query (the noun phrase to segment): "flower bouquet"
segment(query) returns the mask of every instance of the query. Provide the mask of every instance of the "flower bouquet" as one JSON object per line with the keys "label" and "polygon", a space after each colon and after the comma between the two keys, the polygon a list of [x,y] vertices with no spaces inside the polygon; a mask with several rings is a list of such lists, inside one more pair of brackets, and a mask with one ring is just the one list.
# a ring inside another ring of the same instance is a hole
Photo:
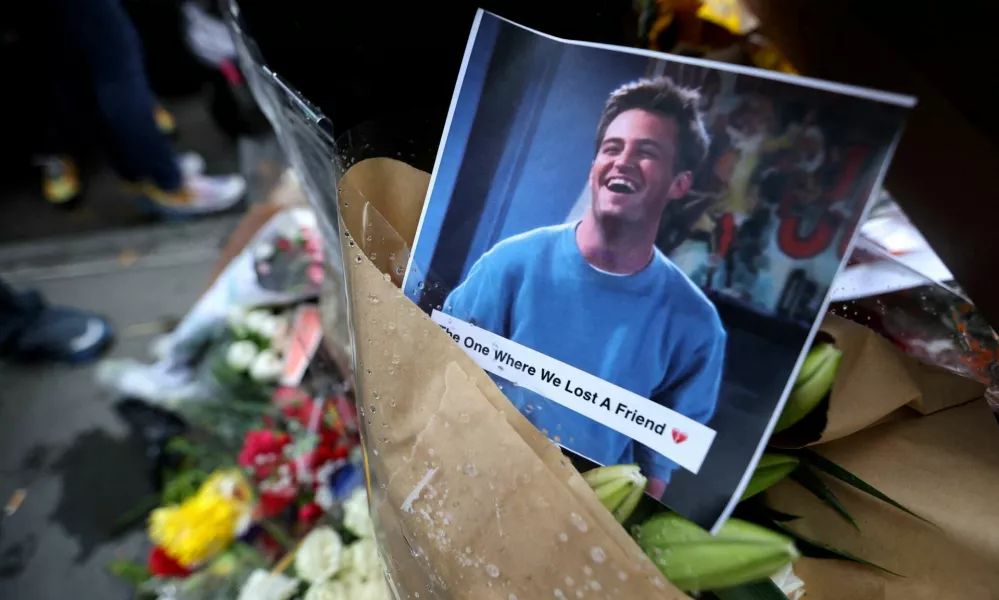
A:
{"label": "flower bouquet", "polygon": [[[359,405],[364,412],[364,438],[373,507],[390,579],[404,590],[428,589],[432,597],[559,597],[608,590],[609,597],[683,597],[679,590],[710,590],[719,598],[771,597],[775,587],[796,598],[807,588],[811,597],[844,597],[875,586],[886,599],[897,590],[945,590],[956,577],[926,568],[922,551],[891,546],[890,531],[899,530],[925,548],[939,542],[964,558],[957,572],[975,582],[961,585],[973,595],[992,576],[984,565],[995,564],[995,551],[976,555],[974,539],[960,533],[969,521],[989,518],[983,504],[947,533],[941,527],[954,519],[944,514],[925,478],[887,467],[903,447],[945,469],[966,473],[966,480],[946,479],[972,498],[999,485],[994,470],[974,476],[967,470],[987,459],[969,443],[949,437],[954,452],[939,456],[930,440],[943,440],[961,422],[980,444],[995,445],[986,432],[994,427],[980,398],[982,385],[969,392],[962,380],[948,375],[952,390],[967,394],[955,409],[919,419],[910,408],[943,388],[925,388],[910,360],[871,330],[830,315],[804,366],[770,445],[733,519],[715,536],[646,500],[633,501],[645,482],[625,465],[594,471],[577,459],[576,466],[515,411],[492,381],[396,288],[384,248],[397,257],[408,245],[388,216],[371,217],[382,201],[398,216],[423,193],[401,185],[402,194],[384,197],[364,190],[386,188],[385,180],[420,182],[419,174],[408,165],[382,159],[356,163],[341,179],[342,244],[352,315]],[[866,440],[878,440],[878,448],[865,452]]]}

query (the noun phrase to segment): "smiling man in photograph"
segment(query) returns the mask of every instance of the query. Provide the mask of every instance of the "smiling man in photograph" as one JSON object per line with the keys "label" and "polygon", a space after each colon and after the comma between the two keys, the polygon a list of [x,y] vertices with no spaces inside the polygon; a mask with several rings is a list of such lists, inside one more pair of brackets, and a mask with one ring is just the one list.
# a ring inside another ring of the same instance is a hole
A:
{"label": "smiling man in photograph", "polygon": [[[707,153],[708,140],[697,109],[698,93],[676,86],[671,79],[663,77],[632,82],[611,93],[597,127],[596,154],[588,177],[592,203],[580,221],[533,230],[501,241],[475,263],[466,278],[447,298],[444,311],[706,424],[714,413],[724,362],[725,332],[713,304],[654,244],[665,207],[689,192],[695,169]],[[523,388],[506,388],[505,393],[528,419],[557,443],[602,464],[638,463],[650,479],[649,494],[660,499],[676,463],[622,434]]]}

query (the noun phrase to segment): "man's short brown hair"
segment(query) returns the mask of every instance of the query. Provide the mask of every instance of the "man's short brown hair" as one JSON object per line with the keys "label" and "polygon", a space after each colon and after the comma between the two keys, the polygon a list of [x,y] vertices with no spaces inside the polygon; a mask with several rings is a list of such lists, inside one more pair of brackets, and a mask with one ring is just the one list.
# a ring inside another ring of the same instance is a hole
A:
{"label": "man's short brown hair", "polygon": [[641,79],[624,85],[613,92],[608,99],[599,123],[596,142],[598,153],[608,126],[616,117],[627,110],[640,109],[670,117],[676,121],[678,128],[677,151],[675,161],[676,172],[687,171],[694,171],[707,155],[709,141],[698,109],[699,95],[696,90],[681,87],[675,84],[671,78],[663,76],[650,79]]}

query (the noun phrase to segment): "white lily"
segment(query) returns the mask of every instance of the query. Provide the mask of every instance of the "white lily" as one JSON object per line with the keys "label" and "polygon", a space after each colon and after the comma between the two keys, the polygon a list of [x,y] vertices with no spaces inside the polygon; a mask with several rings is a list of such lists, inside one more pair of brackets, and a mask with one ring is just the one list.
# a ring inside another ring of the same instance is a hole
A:
{"label": "white lily", "polygon": [[254,342],[247,340],[233,342],[229,347],[226,354],[226,361],[229,367],[238,372],[244,372],[251,367],[251,366],[258,357],[259,349]]}
{"label": "white lily", "polygon": [[256,356],[249,368],[249,375],[255,382],[264,384],[276,382],[281,375],[283,370],[283,362],[279,356],[274,352],[270,350],[264,350]]}
{"label": "white lily", "polygon": [[797,576],[794,572],[791,564],[789,563],[775,574],[770,576],[771,579],[790,600],[799,600],[805,597],[805,582]]}

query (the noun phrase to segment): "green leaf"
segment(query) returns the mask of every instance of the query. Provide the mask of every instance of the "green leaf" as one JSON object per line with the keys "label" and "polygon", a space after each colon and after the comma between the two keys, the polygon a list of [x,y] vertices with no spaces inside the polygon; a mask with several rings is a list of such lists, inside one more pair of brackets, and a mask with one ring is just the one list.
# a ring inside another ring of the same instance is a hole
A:
{"label": "green leaf", "polygon": [[737,507],[734,516],[759,524],[763,526],[768,526],[771,521],[787,522],[799,519],[801,516],[781,512],[766,505],[762,498],[758,497],[746,501],[740,502]]}
{"label": "green leaf", "polygon": [[774,526],[796,540],[798,548],[802,555],[812,558],[826,559],[831,558],[852,561],[900,577],[904,576],[881,566],[856,556],[847,551],[827,545],[807,537],[799,533],[785,524],[774,521]]}
{"label": "green leaf", "polygon": [[770,578],[734,587],[714,590],[706,594],[709,599],[712,595],[719,600],[787,600],[787,597],[781,590]]}
{"label": "green leaf", "polygon": [[135,561],[120,559],[112,561],[107,568],[110,573],[128,583],[134,587],[138,587],[148,580],[151,576],[146,566]]}
{"label": "green leaf", "polygon": [[929,524],[933,523],[902,505],[851,473],[813,450],[805,449],[799,454],[808,464],[832,476],[857,489],[883,501]]}
{"label": "green leaf", "polygon": [[740,500],[745,500],[758,494],[779,482],[797,468],[800,462],[797,457],[778,453],[765,453],[761,458]]}
{"label": "green leaf", "polygon": [[806,466],[802,465],[791,474],[791,478],[798,482],[809,491],[825,502],[848,521],[859,531],[859,526],[855,520],[842,504],[832,491]]}

